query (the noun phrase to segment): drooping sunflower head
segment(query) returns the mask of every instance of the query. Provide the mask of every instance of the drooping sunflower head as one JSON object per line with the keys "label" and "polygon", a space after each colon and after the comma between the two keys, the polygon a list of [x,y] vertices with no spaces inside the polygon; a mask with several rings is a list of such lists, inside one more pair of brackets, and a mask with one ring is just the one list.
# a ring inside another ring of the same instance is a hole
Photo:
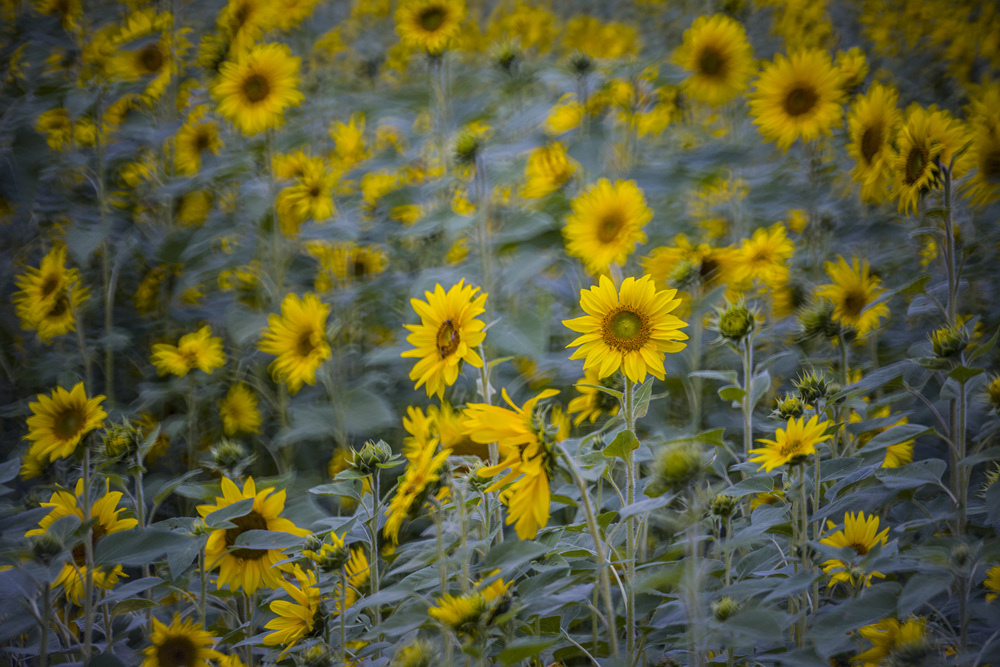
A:
{"label": "drooping sunflower head", "polygon": [[892,146],[903,117],[897,106],[898,94],[895,89],[875,83],[864,96],[859,96],[848,115],[849,140],[848,151],[856,161],[852,174],[853,180],[861,184],[862,200],[875,204],[886,198],[889,172],[887,162],[892,155]]}
{"label": "drooping sunflower head", "polygon": [[688,337],[681,330],[688,324],[670,313],[680,305],[680,300],[675,298],[676,290],[657,291],[650,276],[644,276],[637,280],[632,277],[626,278],[618,291],[608,276],[601,276],[600,285],[581,291],[581,306],[587,315],[562,322],[570,329],[582,334],[566,347],[577,347],[569,359],[585,358],[584,369],[596,368],[600,377],[606,378],[621,369],[627,378],[635,383],[643,383],[648,372],[662,380],[665,375],[663,360],[664,354],[682,350]]}
{"label": "drooping sunflower head", "polygon": [[789,418],[785,429],[778,429],[774,440],[758,439],[758,442],[764,443],[764,447],[752,449],[748,452],[755,456],[748,460],[762,464],[759,469],[767,472],[786,464],[800,462],[810,455],[816,453],[816,446],[824,441],[828,440],[833,436],[824,434],[832,422],[828,421],[820,422],[815,414],[807,423],[804,417],[797,419]]}
{"label": "drooping sunflower head", "polygon": [[[891,194],[898,202],[899,211],[906,214],[916,210],[922,196],[939,184],[940,171],[937,164],[948,167],[954,155],[965,145],[968,133],[964,124],[952,117],[950,113],[932,106],[925,109],[914,103],[907,110],[906,120],[897,137],[897,151],[889,162],[892,172]],[[955,170],[961,174],[968,166],[968,153],[955,164]]]}
{"label": "drooping sunflower head", "polygon": [[287,107],[300,105],[304,98],[298,88],[300,59],[291,55],[290,48],[282,43],[257,44],[236,60],[222,63],[219,70],[219,77],[212,89],[212,93],[219,102],[218,112],[234,123],[245,135],[256,135],[265,130],[279,127],[284,121],[284,112]]}
{"label": "drooping sunflower head", "polygon": [[577,426],[585,420],[594,423],[602,415],[617,415],[621,403],[613,396],[597,388],[603,386],[618,392],[622,391],[623,387],[621,376],[615,375],[605,378],[600,377],[598,369],[592,367],[584,371],[584,377],[576,383],[576,388],[580,395],[570,400],[567,410],[569,414],[578,414],[572,423]]}
{"label": "drooping sunflower head", "polygon": [[739,22],[723,14],[709,16],[699,16],[684,34],[683,43],[674,53],[673,60],[691,73],[684,83],[684,89],[693,98],[714,106],[723,104],[745,90],[753,67],[752,50],[743,27]]}
{"label": "drooping sunflower head", "polygon": [[26,420],[30,431],[23,438],[32,441],[31,450],[38,459],[48,461],[70,456],[87,433],[103,426],[103,419],[108,415],[100,405],[106,396],[101,395],[88,399],[82,381],[68,391],[58,386],[50,396],[38,395],[38,401],[28,405],[33,415]]}
{"label": "drooping sunflower head", "polygon": [[840,104],[842,96],[841,77],[825,50],[813,50],[794,52],[788,59],[779,54],[772,63],[767,63],[756,84],[756,89],[750,100],[751,113],[763,136],[777,144],[780,149],[787,150],[795,140],[813,141],[823,134],[830,134],[832,129],[840,124],[842,112]]}
{"label": "drooping sunflower head", "polygon": [[452,45],[453,40],[459,36],[461,24],[465,17],[466,8],[464,0],[407,0],[401,3],[396,13],[396,29],[403,43],[425,50],[429,54],[436,55],[441,53]]}
{"label": "drooping sunflower head", "polygon": [[322,303],[317,295],[310,293],[301,298],[290,292],[281,303],[281,316],[273,313],[268,317],[268,326],[259,345],[261,351],[277,356],[269,368],[272,375],[286,383],[291,393],[297,393],[303,384],[315,385],[315,375],[320,365],[331,356],[331,349],[326,337],[326,322],[330,312],[329,307]]}
{"label": "drooping sunflower head", "polygon": [[182,378],[195,369],[209,374],[225,364],[225,355],[221,337],[211,336],[211,326],[205,326],[197,331],[183,335],[176,345],[161,343],[153,344],[151,360],[160,375],[172,374]]}
{"label": "drooping sunflower head", "polygon": [[144,648],[145,658],[142,663],[142,667],[209,667],[210,661],[220,660],[225,656],[210,647],[216,642],[216,638],[207,631],[201,629],[194,619],[183,619],[176,613],[169,627],[154,616],[150,647]]}
{"label": "drooping sunflower head", "polygon": [[601,179],[572,200],[573,212],[567,216],[563,234],[565,239],[567,254],[581,259],[588,271],[597,274],[607,271],[612,263],[623,264],[637,245],[645,242],[647,238],[643,228],[653,218],[653,212],[647,205],[643,192],[634,181],[616,181],[613,185],[608,179]]}

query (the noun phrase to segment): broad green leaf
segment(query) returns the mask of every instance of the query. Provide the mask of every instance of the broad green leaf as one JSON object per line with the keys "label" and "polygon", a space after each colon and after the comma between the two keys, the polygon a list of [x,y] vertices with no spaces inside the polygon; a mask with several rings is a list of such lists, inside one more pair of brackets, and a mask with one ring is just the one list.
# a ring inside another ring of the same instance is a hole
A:
{"label": "broad green leaf", "polygon": [[617,512],[622,520],[634,515],[640,515],[660,508],[668,504],[675,496],[674,495],[664,495],[657,497],[644,499],[626,506]]}
{"label": "broad green leaf", "polygon": [[865,452],[876,451],[913,439],[930,431],[930,428],[919,424],[908,424],[898,424],[874,436],[860,451]]}
{"label": "broad green leaf", "polygon": [[180,476],[166,482],[158,491],[154,497],[154,503],[159,505],[177,489],[180,485],[193,478],[201,474],[201,469],[189,471]]}
{"label": "broad green leaf", "polygon": [[1000,521],[1000,483],[994,483],[990,485],[985,494],[985,503],[988,520],[992,525]]}
{"label": "broad green leaf", "polygon": [[492,548],[484,560],[483,569],[488,571],[501,566],[509,571],[514,570],[531,561],[545,554],[551,549],[547,546],[536,541],[508,540]]}
{"label": "broad green leaf", "polygon": [[915,488],[927,484],[940,484],[941,477],[947,466],[945,461],[938,459],[928,459],[895,468],[879,468],[875,470],[874,474],[886,487],[896,490]]}
{"label": "broad green leaf", "polygon": [[111,610],[111,617],[113,618],[128,613],[154,607],[160,606],[160,603],[153,600],[149,600],[144,598],[133,598],[131,599],[123,600],[115,604]]}
{"label": "broad green leaf", "polygon": [[758,493],[769,493],[774,489],[773,478],[766,476],[759,477],[752,477],[742,480],[731,486],[720,491],[721,495],[737,498]]}
{"label": "broad green leaf", "polygon": [[321,495],[331,495],[341,497],[348,497],[360,502],[361,498],[359,491],[361,485],[357,480],[340,480],[320,485],[310,489],[310,493]]}
{"label": "broad green leaf", "polygon": [[985,369],[977,368],[971,368],[963,365],[959,365],[952,369],[947,376],[962,384],[983,373]]}
{"label": "broad green leaf", "polygon": [[255,498],[246,498],[230,505],[219,509],[209,514],[205,518],[205,523],[207,527],[211,529],[229,528],[236,527],[229,520],[247,515],[252,511]]}
{"label": "broad green leaf", "polygon": [[734,386],[727,386],[718,390],[718,394],[722,400],[729,402],[740,404],[745,396],[745,392],[742,388]]}
{"label": "broad green leaf", "polygon": [[983,355],[991,351],[995,346],[1000,336],[1000,327],[997,330],[989,340],[981,345],[978,345],[969,350],[967,356],[967,362],[971,363]]}
{"label": "broad green leaf", "polygon": [[302,544],[305,538],[285,532],[253,529],[242,532],[237,538],[232,546],[236,548],[257,549],[282,549]]}
{"label": "broad green leaf", "polygon": [[637,420],[643,417],[647,414],[648,408],[651,398],[653,378],[649,377],[634,393],[634,399],[635,411],[634,418]]}
{"label": "broad green leaf", "polygon": [[16,477],[20,469],[20,460],[17,456],[0,465],[0,484],[10,481]]}
{"label": "broad green leaf", "polygon": [[603,449],[603,454],[610,459],[616,457],[626,461],[626,453],[633,451],[639,447],[640,443],[632,431],[625,429],[620,432],[609,445]]}
{"label": "broad green leaf", "polygon": [[897,607],[900,617],[906,617],[922,607],[933,598],[947,590],[954,580],[952,573],[939,571],[922,571],[919,575],[910,577],[900,594]]}
{"label": "broad green leaf", "polygon": [[771,384],[770,373],[765,369],[754,377],[752,392],[750,399],[750,406],[752,410],[769,389]]}
{"label": "broad green leaf", "polygon": [[194,540],[193,536],[151,528],[142,529],[136,528],[107,535],[97,543],[95,558],[96,564],[119,564],[129,566],[139,566],[151,563],[161,558],[168,552],[182,547]]}
{"label": "broad green leaf", "polygon": [[898,290],[898,294],[908,297],[926,293],[926,284],[931,280],[932,276],[928,274],[925,274],[920,276],[907,285]]}
{"label": "broad green leaf", "polygon": [[527,636],[525,637],[519,637],[510,642],[506,643],[506,647],[498,656],[498,660],[505,665],[512,665],[520,662],[538,654],[542,651],[559,641],[559,637],[543,637]]}
{"label": "broad green leaf", "polygon": [[708,379],[718,380],[734,386],[738,385],[738,375],[736,371],[722,371],[701,370],[688,373],[688,377],[698,377]]}

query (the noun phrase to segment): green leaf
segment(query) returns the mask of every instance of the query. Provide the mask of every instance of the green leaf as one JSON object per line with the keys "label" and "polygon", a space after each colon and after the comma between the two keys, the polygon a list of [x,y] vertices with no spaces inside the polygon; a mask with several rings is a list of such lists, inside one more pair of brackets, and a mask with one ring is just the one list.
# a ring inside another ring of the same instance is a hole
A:
{"label": "green leaf", "polygon": [[649,404],[651,397],[653,378],[649,377],[634,393],[635,401],[635,410],[634,419],[637,420],[643,417],[647,414]]}
{"label": "green leaf", "polygon": [[901,617],[908,616],[936,596],[948,589],[954,579],[951,573],[938,571],[923,571],[917,576],[910,577],[898,599],[898,612]]}
{"label": "green leaf", "polygon": [[859,451],[864,452],[877,451],[887,447],[911,440],[930,431],[930,428],[919,424],[898,424],[875,436]]}
{"label": "green leaf", "polygon": [[619,433],[612,442],[603,449],[603,454],[610,459],[616,457],[626,461],[626,454],[638,448],[640,444],[634,433],[626,428]]}
{"label": "green leaf", "polygon": [[731,385],[738,385],[738,375],[736,371],[722,371],[701,370],[688,373],[688,377],[697,377],[722,381]]}
{"label": "green leaf", "polygon": [[560,637],[541,637],[528,636],[524,637],[519,637],[506,644],[506,648],[498,655],[498,660],[505,665],[512,665],[536,655],[559,641]]}
{"label": "green leaf", "polygon": [[752,394],[750,400],[750,406],[752,410],[769,389],[771,384],[770,374],[767,370],[763,370],[753,378]]}
{"label": "green leaf", "polygon": [[252,510],[255,498],[246,498],[233,504],[219,509],[209,514],[205,518],[205,524],[210,529],[231,528],[236,526],[228,520],[248,515]]}
{"label": "green leaf", "polygon": [[159,505],[182,484],[187,481],[200,474],[202,470],[191,470],[180,476],[166,482],[154,496],[154,503]]}
{"label": "green leaf", "polygon": [[947,466],[945,461],[938,459],[927,459],[896,468],[879,468],[875,470],[874,474],[886,487],[896,490],[915,488],[927,484],[940,484],[940,479]]}
{"label": "green leaf", "polygon": [[657,497],[644,499],[626,506],[621,509],[618,513],[621,519],[625,519],[633,515],[640,515],[660,508],[668,504],[676,496],[672,495],[662,495]]}
{"label": "green leaf", "polygon": [[971,379],[983,373],[985,371],[980,368],[972,368],[962,365],[958,365],[949,372],[947,376],[962,384],[967,382]]}
{"label": "green leaf", "polygon": [[95,555],[95,563],[99,565],[110,564],[119,564],[129,566],[138,566],[148,564],[162,558],[167,552],[184,547],[194,539],[193,536],[152,528],[142,529],[136,528],[107,535],[98,542]]}
{"label": "green leaf", "polygon": [[293,534],[279,531],[261,530],[252,529],[241,533],[232,546],[237,548],[256,549],[260,550],[269,549],[282,549],[303,544],[304,538]]}
{"label": "green leaf", "polygon": [[115,604],[111,610],[111,617],[113,618],[128,613],[142,610],[143,609],[160,606],[159,602],[142,598],[132,598],[134,599],[123,600]]}
{"label": "green leaf", "polygon": [[360,435],[366,435],[371,432],[395,424],[397,419],[395,412],[384,397],[366,389],[359,388],[349,391],[343,399],[342,410],[344,426],[348,433]]}
{"label": "green leaf", "polygon": [[488,571],[495,568],[502,567],[508,571],[512,571],[533,560],[549,552],[551,547],[536,541],[508,540],[492,548],[484,560],[483,569]]}
{"label": "green leaf", "polygon": [[987,490],[985,494],[985,505],[989,522],[993,524],[1000,522],[1000,482],[994,482]]}
{"label": "green leaf", "polygon": [[766,476],[759,477],[751,477],[740,481],[732,486],[720,491],[720,495],[738,498],[758,493],[768,493],[774,490],[773,478]]}
{"label": "green leaf", "polygon": [[898,294],[908,297],[915,296],[926,293],[926,285],[931,279],[931,275],[925,273],[904,287],[898,290]]}
{"label": "green leaf", "polygon": [[20,460],[17,456],[11,460],[0,464],[0,484],[4,483],[13,479],[16,477],[20,469]]}
{"label": "green leaf", "polygon": [[746,394],[742,388],[735,386],[727,386],[719,389],[718,394],[722,400],[729,402],[740,404]]}
{"label": "green leaf", "polygon": [[991,351],[995,346],[1000,336],[1000,328],[998,328],[991,338],[984,344],[976,346],[969,351],[967,355],[967,362],[971,363],[983,355]]}
{"label": "green leaf", "polygon": [[362,500],[359,492],[360,484],[355,480],[340,480],[314,487],[309,490],[312,493],[318,495],[331,495],[341,497],[347,497],[358,501]]}

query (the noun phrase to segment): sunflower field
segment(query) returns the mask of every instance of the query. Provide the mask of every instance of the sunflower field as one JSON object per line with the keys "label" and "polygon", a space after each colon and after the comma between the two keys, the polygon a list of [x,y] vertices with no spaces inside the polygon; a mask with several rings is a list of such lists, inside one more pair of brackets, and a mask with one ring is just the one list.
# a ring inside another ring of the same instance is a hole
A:
{"label": "sunflower field", "polygon": [[1000,307],[1000,4],[970,0],[590,0],[0,0],[0,666],[180,667],[521,665],[602,666],[984,666],[1000,662]]}

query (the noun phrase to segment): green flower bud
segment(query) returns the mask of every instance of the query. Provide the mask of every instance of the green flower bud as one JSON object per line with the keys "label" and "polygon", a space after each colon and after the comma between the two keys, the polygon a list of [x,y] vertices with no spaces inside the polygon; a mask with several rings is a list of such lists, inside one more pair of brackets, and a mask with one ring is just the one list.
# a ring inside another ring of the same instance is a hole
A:
{"label": "green flower bud", "polygon": [[573,57],[570,63],[572,70],[579,76],[585,76],[593,67],[593,61],[585,54],[580,53]]}
{"label": "green flower bud", "polygon": [[482,141],[480,137],[470,133],[464,133],[457,140],[455,146],[455,155],[456,161],[460,164],[470,164],[475,162],[478,153],[482,146]]}
{"label": "green flower bud", "polygon": [[702,465],[700,447],[694,442],[682,442],[666,445],[660,450],[655,461],[655,470],[658,482],[667,488],[675,490],[683,487],[700,472]]}
{"label": "green flower bud", "polygon": [[802,400],[794,394],[786,392],[784,398],[777,399],[775,409],[771,412],[771,417],[779,420],[786,421],[790,418],[798,418],[803,414],[804,408]]}
{"label": "green flower bud", "polygon": [[820,301],[799,312],[799,324],[801,331],[801,339],[808,339],[816,337],[822,337],[830,340],[837,339],[843,331],[840,324],[833,318],[834,308],[832,303],[825,301]]}
{"label": "green flower bud", "polygon": [[439,656],[430,642],[418,638],[410,644],[399,650],[390,662],[391,667],[429,667],[433,664],[437,664]]}
{"label": "green flower bud", "polygon": [[991,407],[994,412],[1000,413],[1000,376],[993,376],[986,387],[986,396]]}
{"label": "green flower bud", "polygon": [[967,347],[969,340],[969,334],[962,328],[943,327],[933,332],[930,337],[935,356],[941,359],[947,359],[958,355]]}
{"label": "green flower bud", "polygon": [[209,451],[211,460],[206,466],[221,475],[233,479],[242,479],[244,470],[253,462],[256,456],[248,452],[245,446],[238,441],[222,438]]}
{"label": "green flower bud", "polygon": [[127,455],[137,449],[142,439],[141,433],[126,420],[119,424],[112,424],[106,428],[102,436],[100,453],[108,459],[117,459]]}
{"label": "green flower bud", "polygon": [[814,370],[801,377],[793,383],[798,391],[802,401],[807,404],[815,404],[819,401],[825,399],[834,393],[834,385],[821,374]]}
{"label": "green flower bud", "polygon": [[755,313],[743,304],[739,303],[734,305],[728,304],[724,309],[717,311],[717,316],[715,327],[722,337],[734,343],[738,343],[749,335],[754,330],[756,323]]}
{"label": "green flower bud", "polygon": [[723,519],[732,516],[737,504],[736,499],[730,496],[719,494],[712,499],[710,511],[713,516]]}
{"label": "green flower bud", "polygon": [[738,611],[740,607],[739,603],[730,597],[724,597],[711,603],[711,607],[714,617],[720,621],[724,621]]}
{"label": "green flower bud", "polygon": [[377,471],[379,464],[385,464],[392,458],[392,451],[389,445],[382,440],[376,442],[369,440],[363,446],[360,450],[353,450],[353,455],[352,466],[364,475],[371,475]]}

